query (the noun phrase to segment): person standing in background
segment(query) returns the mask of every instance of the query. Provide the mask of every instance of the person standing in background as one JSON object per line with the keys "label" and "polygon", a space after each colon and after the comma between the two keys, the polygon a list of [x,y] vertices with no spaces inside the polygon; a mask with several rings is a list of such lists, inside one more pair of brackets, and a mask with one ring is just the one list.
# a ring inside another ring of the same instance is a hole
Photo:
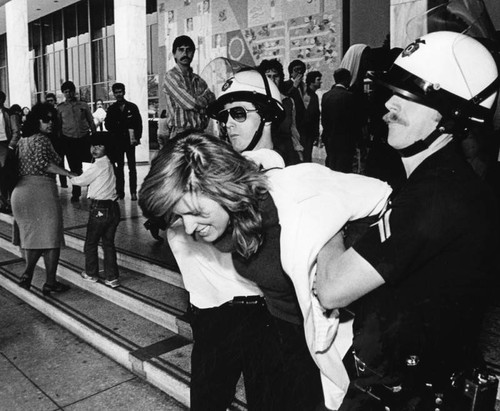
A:
{"label": "person standing in background", "polygon": [[[61,137],[58,133],[59,128],[57,122],[58,118],[57,113],[57,101],[55,93],[47,93],[45,96],[45,102],[54,108],[55,112],[55,116],[53,116],[53,131],[49,134],[49,138],[52,144],[54,149],[61,159],[60,163],[58,165],[64,169],[64,148]],[[65,175],[59,174],[60,187],[67,188],[67,179]]]}
{"label": "person standing in background", "polygon": [[358,99],[348,88],[351,78],[350,71],[344,68],[339,68],[334,73],[335,85],[322,97],[322,122],[323,130],[322,139],[325,146],[327,156],[325,165],[333,170],[347,173],[351,173],[354,159],[356,144],[361,138],[361,127],[358,119],[360,107],[357,103]]}
{"label": "person standing in background", "polygon": [[124,157],[126,154],[129,173],[129,187],[132,201],[137,201],[137,176],[135,152],[135,147],[140,144],[143,129],[142,120],[138,107],[134,103],[130,102],[125,99],[125,85],[122,83],[116,83],[111,87],[116,100],[108,109],[104,123],[106,128],[112,135],[114,142],[114,153],[110,153],[111,163],[115,163],[116,183],[116,189],[119,200],[125,198],[124,184]]}
{"label": "person standing in background", "polygon": [[176,65],[165,74],[163,90],[166,96],[166,114],[170,138],[181,132],[188,130],[200,131],[204,131],[208,125],[209,119],[206,113],[206,109],[209,104],[215,100],[215,96],[206,83],[202,78],[193,72],[191,65],[195,51],[195,45],[192,39],[188,36],[183,35],[176,38],[173,43],[172,50]]}
{"label": "person standing in background", "polygon": [[[65,101],[57,106],[59,135],[61,136],[64,149],[69,164],[70,170],[78,175],[82,173],[82,162],[90,160],[89,155],[90,151],[89,136],[96,131],[92,115],[87,103],[76,98],[76,87],[72,81],[66,81],[61,86],[61,90],[65,97]],[[76,185],[72,187],[72,193],[71,202],[78,202],[81,194],[81,188]]]}
{"label": "person standing in background", "polygon": [[310,71],[306,77],[306,91],[304,94],[304,104],[305,108],[304,117],[301,122],[302,126],[301,143],[304,148],[303,156],[304,158],[304,162],[312,162],[312,153],[314,142],[318,140],[319,136],[320,108],[319,99],[316,93],[317,90],[321,87],[322,75],[319,71]]}
{"label": "person standing in background", "polygon": [[104,108],[103,101],[99,98],[96,102],[96,109],[93,114],[94,122],[98,131],[106,131],[105,127],[104,126],[104,121],[106,117],[106,111]]}

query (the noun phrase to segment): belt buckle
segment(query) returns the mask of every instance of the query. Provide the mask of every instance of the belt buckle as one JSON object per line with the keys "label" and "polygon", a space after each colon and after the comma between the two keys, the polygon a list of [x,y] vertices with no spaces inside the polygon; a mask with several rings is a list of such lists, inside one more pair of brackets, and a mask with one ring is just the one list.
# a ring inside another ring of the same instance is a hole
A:
{"label": "belt buckle", "polygon": [[245,296],[235,296],[231,302],[232,305],[255,305],[259,304],[259,299],[255,297]]}

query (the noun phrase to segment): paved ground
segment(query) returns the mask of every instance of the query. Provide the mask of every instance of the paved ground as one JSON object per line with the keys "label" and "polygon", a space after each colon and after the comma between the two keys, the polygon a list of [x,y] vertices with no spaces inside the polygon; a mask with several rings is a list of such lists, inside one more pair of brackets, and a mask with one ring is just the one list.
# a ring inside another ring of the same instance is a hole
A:
{"label": "paved ground", "polygon": [[0,409],[7,411],[42,411],[63,410],[74,411],[93,410],[120,411],[169,410],[174,411],[187,409],[169,396],[147,383],[107,357],[8,292],[0,288]]}

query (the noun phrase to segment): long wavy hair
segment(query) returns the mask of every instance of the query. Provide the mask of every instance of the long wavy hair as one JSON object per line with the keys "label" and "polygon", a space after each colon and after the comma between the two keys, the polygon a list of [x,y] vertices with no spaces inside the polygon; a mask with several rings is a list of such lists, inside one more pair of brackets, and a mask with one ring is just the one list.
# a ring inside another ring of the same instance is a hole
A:
{"label": "long wavy hair", "polygon": [[173,212],[174,207],[186,193],[204,195],[216,202],[228,213],[230,221],[229,226],[234,248],[240,255],[247,258],[257,251],[262,241],[262,217],[259,205],[268,192],[267,178],[258,165],[242,156],[227,143],[212,135],[194,132],[188,132],[179,135],[168,141],[152,162],[150,170],[141,187],[139,194],[139,204],[145,216],[149,218],[163,217],[170,225],[176,217]]}

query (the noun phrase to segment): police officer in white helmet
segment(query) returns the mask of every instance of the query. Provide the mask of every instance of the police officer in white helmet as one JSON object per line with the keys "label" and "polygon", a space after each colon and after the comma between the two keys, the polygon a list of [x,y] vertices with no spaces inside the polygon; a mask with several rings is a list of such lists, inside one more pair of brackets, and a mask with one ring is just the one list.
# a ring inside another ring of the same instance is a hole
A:
{"label": "police officer in white helmet", "polygon": [[[482,363],[477,347],[479,327],[490,280],[495,272],[496,235],[499,231],[495,221],[496,213],[491,193],[462,158],[455,144],[456,137],[472,125],[489,121],[498,90],[498,76],[496,64],[490,53],[481,43],[463,34],[442,31],[424,35],[405,48],[389,71],[374,79],[395,93],[386,103],[389,113],[384,117],[389,126],[388,143],[400,152],[407,176],[407,181],[375,224],[350,249],[324,248],[317,275],[317,295],[324,309],[344,307],[354,302],[355,313],[353,346],[343,360],[350,372],[351,384],[340,410],[452,410],[493,409],[492,404],[473,409],[470,398],[464,395],[464,379],[472,368]],[[471,377],[472,383],[490,383],[483,375],[478,382]]]}
{"label": "police officer in white helmet", "polygon": [[273,122],[280,122],[284,117],[284,109],[281,103],[281,95],[276,85],[256,70],[242,70],[226,81],[223,85],[219,96],[216,101],[210,104],[207,110],[208,115],[218,121],[220,129],[223,135],[238,152],[245,152],[247,156],[253,158],[262,164],[264,168],[283,167],[284,163],[282,158],[276,152],[272,151],[273,145],[271,134],[271,126]]}

